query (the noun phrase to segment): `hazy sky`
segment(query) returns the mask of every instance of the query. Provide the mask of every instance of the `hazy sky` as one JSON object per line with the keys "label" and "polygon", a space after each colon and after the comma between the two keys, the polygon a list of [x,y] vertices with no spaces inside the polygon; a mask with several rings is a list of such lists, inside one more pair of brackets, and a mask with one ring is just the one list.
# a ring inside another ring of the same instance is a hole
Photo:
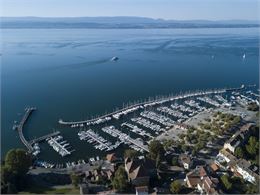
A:
{"label": "hazy sky", "polygon": [[0,14],[2,16],[32,16],[53,17],[68,16],[72,17],[81,16],[140,16],[156,18],[173,19],[209,19],[207,20],[238,19],[255,20],[259,19],[259,8],[260,0],[0,0],[2,5],[2,10]]}

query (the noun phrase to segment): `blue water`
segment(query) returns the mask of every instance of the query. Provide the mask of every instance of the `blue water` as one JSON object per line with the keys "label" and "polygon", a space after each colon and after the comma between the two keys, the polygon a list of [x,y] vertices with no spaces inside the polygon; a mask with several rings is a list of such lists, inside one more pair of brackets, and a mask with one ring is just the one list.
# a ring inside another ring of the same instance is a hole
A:
{"label": "blue water", "polygon": [[[2,71],[1,126],[2,132],[1,143],[2,155],[9,149],[15,147],[23,147],[16,132],[12,130],[13,121],[20,119],[24,109],[28,105],[39,108],[31,117],[25,128],[24,134],[26,138],[30,139],[50,132],[54,129],[59,129],[66,140],[70,141],[77,151],[69,159],[83,158],[97,154],[97,151],[77,138],[77,130],[60,127],[57,122],[59,118],[66,120],[79,120],[121,107],[124,102],[139,100],[153,96],[197,89],[236,87],[242,84],[259,84],[259,29],[255,28],[248,29],[130,29],[106,29],[66,29],[62,30],[52,29],[22,29],[2,30]],[[42,158],[53,161],[60,161],[61,157],[45,144],[42,148]],[[115,63],[108,60],[115,55],[120,59]],[[241,59],[245,52],[247,58]]]}

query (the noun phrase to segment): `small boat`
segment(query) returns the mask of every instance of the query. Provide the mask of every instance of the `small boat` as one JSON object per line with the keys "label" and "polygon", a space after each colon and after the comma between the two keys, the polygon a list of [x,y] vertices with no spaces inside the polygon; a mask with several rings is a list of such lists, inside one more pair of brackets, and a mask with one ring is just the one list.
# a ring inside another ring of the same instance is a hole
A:
{"label": "small boat", "polygon": [[246,57],[245,53],[244,52],[243,59],[247,58]]}
{"label": "small boat", "polygon": [[119,58],[115,56],[111,58],[110,61],[115,61],[119,60]]}

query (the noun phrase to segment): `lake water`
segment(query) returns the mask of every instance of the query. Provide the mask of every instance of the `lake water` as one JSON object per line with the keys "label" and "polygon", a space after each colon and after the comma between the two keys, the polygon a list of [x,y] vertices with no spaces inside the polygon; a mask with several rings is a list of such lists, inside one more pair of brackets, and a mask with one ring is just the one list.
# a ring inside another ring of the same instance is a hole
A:
{"label": "lake water", "polygon": [[[59,118],[66,120],[79,120],[121,107],[123,103],[147,98],[153,96],[198,89],[236,87],[242,84],[259,84],[259,28],[253,28],[249,29],[126,29],[101,29],[22,29],[2,30],[2,69],[1,128],[2,156],[9,148],[23,147],[16,131],[12,130],[13,120],[19,120],[26,106],[37,106],[37,111],[33,113],[25,127],[24,133],[26,138],[31,139],[48,133],[56,129],[60,130],[65,139],[69,141],[77,151],[68,159],[86,158],[99,153],[90,146],[79,140],[77,134],[77,129],[64,128],[58,125]],[[41,157],[51,161],[62,161],[61,157],[46,144],[43,144]],[[109,61],[112,56],[118,56],[119,60],[115,62]],[[245,52],[246,58],[241,58]]]}

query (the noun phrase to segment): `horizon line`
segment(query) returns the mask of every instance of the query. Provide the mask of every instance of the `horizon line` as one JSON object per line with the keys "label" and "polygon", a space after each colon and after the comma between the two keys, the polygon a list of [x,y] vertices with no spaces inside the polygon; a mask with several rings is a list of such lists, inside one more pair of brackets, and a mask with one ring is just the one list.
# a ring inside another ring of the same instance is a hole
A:
{"label": "horizon line", "polygon": [[27,15],[29,16],[0,16],[0,18],[103,18],[101,17],[110,18],[122,17],[137,18],[143,18],[157,20],[162,20],[169,21],[173,20],[180,21],[197,21],[195,20],[204,21],[237,21],[235,20],[242,21],[259,21],[260,23],[260,18],[254,19],[174,19],[158,18],[143,16],[129,16],[125,15],[109,16],[31,16]]}

